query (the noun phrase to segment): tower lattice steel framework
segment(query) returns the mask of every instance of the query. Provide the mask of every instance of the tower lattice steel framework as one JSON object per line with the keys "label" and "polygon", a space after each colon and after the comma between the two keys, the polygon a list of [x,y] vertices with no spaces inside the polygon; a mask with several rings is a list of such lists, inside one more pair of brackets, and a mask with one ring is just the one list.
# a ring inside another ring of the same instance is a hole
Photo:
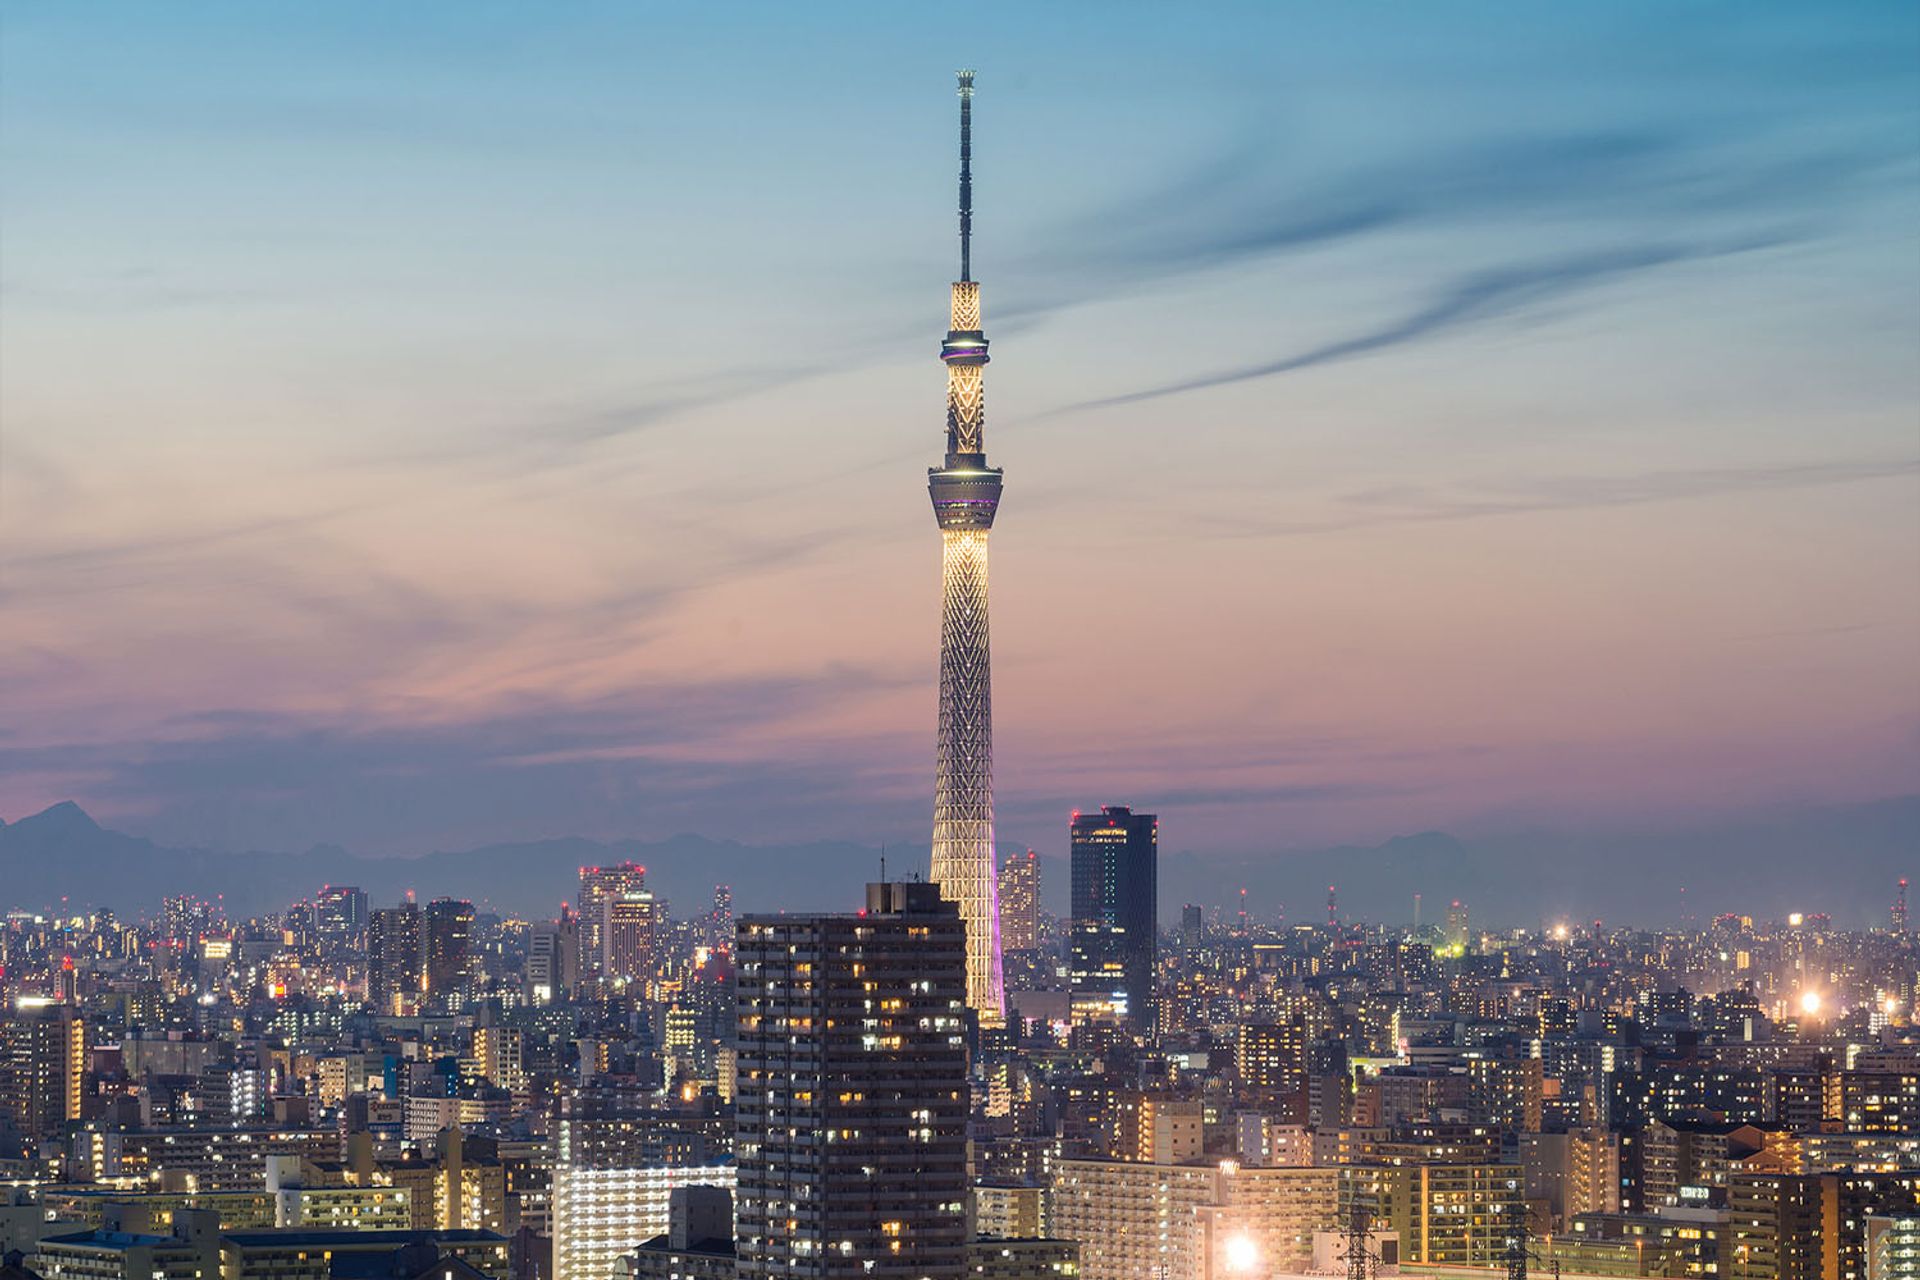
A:
{"label": "tower lattice steel framework", "polygon": [[929,490],[943,542],[940,691],[931,877],[948,899],[957,902],[966,925],[967,999],[984,1027],[1004,1023],[1004,998],[995,859],[988,586],[988,541],[1002,487],[1002,471],[987,464],[984,448],[984,372],[989,346],[982,330],[979,285],[970,278],[972,71],[959,74],[961,163],[959,185],[961,279],[952,284],[950,329],[939,353],[948,370],[947,443],[944,465],[929,470]]}

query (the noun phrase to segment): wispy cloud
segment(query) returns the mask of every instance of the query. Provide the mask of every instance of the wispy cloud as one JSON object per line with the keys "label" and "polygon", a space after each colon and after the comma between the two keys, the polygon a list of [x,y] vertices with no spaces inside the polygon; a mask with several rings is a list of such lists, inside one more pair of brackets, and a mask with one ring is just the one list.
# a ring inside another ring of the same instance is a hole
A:
{"label": "wispy cloud", "polygon": [[1472,272],[1441,287],[1428,301],[1396,320],[1354,336],[1329,342],[1269,361],[1236,367],[1119,395],[1080,402],[1051,411],[1056,414],[1113,407],[1293,372],[1438,337],[1457,328],[1483,323],[1538,304],[1657,269],[1776,246],[1786,242],[1784,235],[1725,245],[1648,244],[1619,247],[1529,263],[1501,266]]}
{"label": "wispy cloud", "polygon": [[[1368,236],[1445,226],[1562,218],[1592,234],[1595,228],[1728,222],[1798,214],[1815,197],[1883,166],[1888,158],[1862,149],[1751,159],[1744,140],[1650,126],[1631,130],[1573,131],[1477,140],[1432,152],[1392,157],[1354,170],[1306,176],[1280,172],[1282,160],[1270,142],[1235,144],[1205,164],[1057,227],[996,281],[990,322],[1003,339],[1073,305],[1161,281]],[[900,321],[892,317],[868,325],[870,335],[796,364],[739,366],[680,381],[647,386],[598,404],[531,412],[499,426],[482,427],[419,453],[418,462],[478,461],[515,472],[605,461],[602,446],[671,424],[708,409],[824,375],[858,368],[899,345]],[[1600,249],[1562,262],[1566,271],[1625,272],[1634,255],[1714,253],[1648,244],[1641,248]],[[1493,268],[1459,288],[1522,292],[1551,285],[1517,278],[1554,264]],[[1140,393],[1142,399],[1213,384],[1198,379]],[[1314,362],[1362,352],[1338,342]],[[1459,307],[1485,307],[1492,300],[1461,297]]]}
{"label": "wispy cloud", "polygon": [[1238,518],[1209,520],[1211,531],[1222,536],[1265,537],[1314,535],[1377,526],[1470,520],[1553,511],[1630,506],[1736,494],[1809,488],[1920,475],[1920,458],[1884,458],[1766,466],[1680,469],[1605,476],[1539,477],[1458,485],[1393,487],[1349,493],[1338,501],[1344,512],[1320,520],[1268,521]]}
{"label": "wispy cloud", "polygon": [[1015,266],[1011,306],[996,307],[996,315],[1036,316],[1150,282],[1372,235],[1460,226],[1557,223],[1570,233],[1644,237],[1647,226],[1727,235],[1731,226],[1805,216],[1839,189],[1907,158],[1858,146],[1782,155],[1741,134],[1649,124],[1635,129],[1541,133],[1475,140],[1416,154],[1391,156],[1345,170],[1302,173],[1285,171],[1286,155],[1271,145],[1245,144],[1135,197],[1123,208],[1100,208],[1062,226]]}

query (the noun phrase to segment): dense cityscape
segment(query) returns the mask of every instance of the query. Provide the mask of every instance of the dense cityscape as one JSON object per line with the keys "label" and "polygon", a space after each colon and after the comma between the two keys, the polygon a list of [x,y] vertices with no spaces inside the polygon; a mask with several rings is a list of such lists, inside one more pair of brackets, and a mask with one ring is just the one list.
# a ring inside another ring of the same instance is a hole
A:
{"label": "dense cityscape", "polygon": [[[1141,803],[1073,811],[1047,854],[997,838],[988,551],[1008,476],[987,460],[982,284],[973,277],[973,72],[959,72],[959,269],[938,354],[947,382],[945,443],[925,481],[941,540],[938,703],[931,748],[932,838],[879,861],[872,882],[824,886],[842,908],[812,913],[721,882],[712,867],[675,866],[672,884],[703,883],[699,901],[672,901],[639,861],[580,866],[576,881],[545,886],[549,919],[495,910],[484,893],[396,901],[352,884],[301,885],[299,898],[261,915],[183,891],[121,919],[78,884],[62,903],[0,901],[0,1280],[1276,1280],[1280,1277],[1672,1277],[1693,1280],[1917,1280],[1920,1270],[1920,950],[1900,878],[1866,929],[1806,909],[1766,919],[1728,882],[1644,883],[1645,919],[1500,919],[1465,888],[1438,901],[1409,887],[1395,912],[1354,911],[1333,882],[1304,918],[1222,881],[1207,901],[1163,896],[1161,815],[1181,823],[1181,788],[1125,786]],[[1610,262],[1478,283],[1398,326],[1403,335],[1551,292],[1539,281],[1622,271]],[[528,731],[493,744],[516,760],[629,760],[618,733],[580,749]],[[1152,591],[1120,576],[1076,604],[1077,625],[1106,626],[1108,606],[1157,610]],[[1365,782],[1274,788],[1273,795],[1368,796]],[[1352,338],[1271,372],[1388,344]],[[805,755],[805,732],[833,714],[811,706],[781,749]],[[94,828],[73,803],[44,828]],[[1239,777],[1189,797],[1259,792]],[[379,768],[410,778],[407,748]]]}
{"label": "dense cityscape", "polygon": [[1901,884],[1882,929],[1848,933],[1813,915],[1765,921],[1727,913],[1700,931],[1572,921],[1515,929],[1477,922],[1464,901],[1394,924],[1347,919],[1330,888],[1324,922],[1283,924],[1212,903],[1182,906],[1177,930],[1155,928],[1156,818],[1114,808],[1072,824],[1072,919],[1040,911],[1041,858],[1014,854],[998,870],[1007,1018],[989,1029],[965,1006],[964,926],[929,883],[849,884],[844,914],[735,916],[726,885],[691,911],[656,898],[638,864],[583,868],[571,903],[553,920],[504,919],[458,900],[377,904],[353,886],[330,886],[272,916],[233,921],[216,902],[171,898],[142,921],[11,912],[0,940],[6,1014],[0,1084],[6,1251],[40,1276],[78,1280],[424,1275],[436,1268],[504,1280],[859,1274],[1020,1278],[1501,1272],[1783,1280],[1911,1274],[1920,1191],[1920,1048],[1911,1019],[1920,967]]}

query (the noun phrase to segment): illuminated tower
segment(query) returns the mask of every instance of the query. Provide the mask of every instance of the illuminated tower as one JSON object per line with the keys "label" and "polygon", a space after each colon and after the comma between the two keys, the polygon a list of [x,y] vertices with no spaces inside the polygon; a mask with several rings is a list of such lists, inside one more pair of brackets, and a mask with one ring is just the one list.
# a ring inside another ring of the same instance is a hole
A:
{"label": "illuminated tower", "polygon": [[943,541],[940,692],[931,878],[958,905],[966,928],[967,1000],[985,1028],[1003,1025],[1003,984],[995,862],[988,601],[988,539],[1002,489],[1002,471],[987,465],[984,446],[983,372],[989,347],[982,331],[979,288],[970,275],[971,190],[970,129],[973,72],[959,72],[961,159],[959,190],[961,272],[951,294],[951,326],[940,352],[948,371],[947,444],[944,466],[929,470],[929,490]]}

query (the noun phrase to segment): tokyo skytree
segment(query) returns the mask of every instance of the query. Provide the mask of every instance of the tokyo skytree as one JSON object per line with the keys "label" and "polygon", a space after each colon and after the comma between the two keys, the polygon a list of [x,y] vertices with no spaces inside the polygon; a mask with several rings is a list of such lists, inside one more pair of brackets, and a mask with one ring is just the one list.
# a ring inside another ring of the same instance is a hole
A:
{"label": "tokyo skytree", "polygon": [[988,541],[1002,488],[1002,471],[987,464],[984,442],[983,374],[989,348],[982,329],[979,288],[970,275],[972,71],[959,72],[961,165],[959,183],[960,279],[952,285],[950,329],[939,351],[948,375],[946,452],[943,466],[929,469],[929,489],[943,544],[939,709],[931,877],[947,899],[957,902],[966,926],[967,1000],[984,1028],[1004,1025],[1004,999],[995,860],[988,592]]}

